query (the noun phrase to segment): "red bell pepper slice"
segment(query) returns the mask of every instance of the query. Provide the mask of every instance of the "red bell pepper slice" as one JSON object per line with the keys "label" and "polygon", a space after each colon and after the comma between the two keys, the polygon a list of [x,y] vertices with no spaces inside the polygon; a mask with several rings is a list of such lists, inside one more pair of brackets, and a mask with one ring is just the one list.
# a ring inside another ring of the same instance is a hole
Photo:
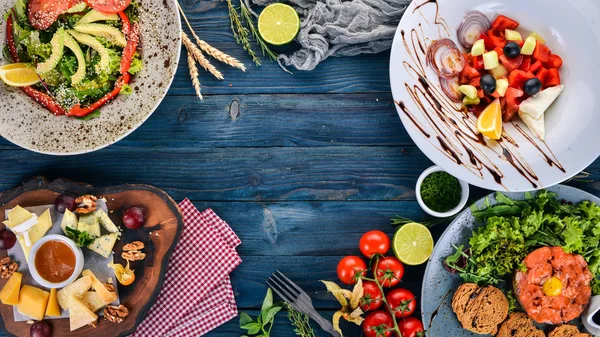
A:
{"label": "red bell pepper slice", "polygon": [[549,57],[548,61],[544,63],[544,66],[547,68],[554,68],[559,69],[562,67],[563,63],[563,61],[561,57],[555,54],[551,54]]}
{"label": "red bell pepper slice", "polygon": [[510,122],[517,113],[518,111],[518,105],[516,108],[509,105],[506,105],[502,112],[503,112],[502,115],[503,122],[507,123]]}
{"label": "red bell pepper slice", "polygon": [[481,99],[485,97],[485,93],[484,93],[483,89],[480,89],[476,92],[478,93],[478,97]]}
{"label": "red bell pepper slice", "polygon": [[459,83],[461,84],[465,84],[476,78],[481,76],[481,75],[478,70],[473,67],[467,63],[464,68],[459,75]]}
{"label": "red bell pepper slice", "polygon": [[498,30],[499,31],[503,31],[507,29],[509,29],[513,30],[519,26],[518,22],[507,17],[503,15],[499,15],[493,22],[492,25],[492,29]]}
{"label": "red bell pepper slice", "polygon": [[520,65],[519,70],[526,71],[524,72],[530,71],[531,65],[531,56],[523,56],[523,58],[521,66]]}
{"label": "red bell pepper slice", "polygon": [[546,75],[544,83],[547,87],[551,87],[556,86],[561,84],[560,74],[559,73],[558,69],[552,68],[553,69],[548,69],[548,71]]}
{"label": "red bell pepper slice", "polygon": [[529,67],[529,71],[535,73],[540,69],[542,68],[542,63],[540,61],[536,61]]}
{"label": "red bell pepper slice", "polygon": [[472,63],[474,68],[478,70],[483,70],[484,68],[484,64],[483,57],[481,56],[472,56]]}
{"label": "red bell pepper slice", "polygon": [[512,72],[511,72],[509,76],[509,86],[515,88],[522,90],[524,86],[524,83],[528,80],[535,77],[531,72],[525,72],[520,70],[516,70]]}
{"label": "red bell pepper slice", "polygon": [[118,96],[124,84],[128,84],[131,78],[130,73],[125,73],[119,78],[115,84],[115,88],[109,93],[104,96],[94,103],[86,107],[82,107],[78,104],[69,110],[68,116],[73,117],[84,117],[88,115],[97,109],[101,107],[117,96]]}
{"label": "red bell pepper slice", "polygon": [[484,40],[485,48],[488,51],[492,50],[495,48],[495,44],[493,42],[485,33],[482,33],[479,38],[480,39]]}
{"label": "red bell pepper slice", "polygon": [[522,64],[524,59],[522,55],[520,55],[517,57],[512,59],[508,58],[504,55],[500,55],[499,58],[500,62],[507,68],[509,72],[511,72],[519,68]]}
{"label": "red bell pepper slice", "polygon": [[[66,111],[50,96],[29,86],[27,87],[20,87],[20,90],[39,103],[47,109],[52,113],[57,116],[66,114]],[[13,29],[13,15],[9,15],[6,28],[7,42],[8,48],[12,59],[15,64],[21,61],[17,51],[16,46],[14,42]]]}
{"label": "red bell pepper slice", "polygon": [[502,48],[502,50],[507,43],[507,41],[505,38],[500,32],[493,29],[492,29],[487,32],[487,35],[494,45],[496,47]]}
{"label": "red bell pepper slice", "polygon": [[533,58],[545,64],[547,61],[548,63],[551,53],[548,47],[545,45],[541,43],[537,42],[536,47],[533,54]]}
{"label": "red bell pepper slice", "polygon": [[480,86],[481,77],[479,77],[472,79],[469,83],[469,85],[471,85],[477,88],[481,87]]}
{"label": "red bell pepper slice", "polygon": [[499,57],[503,55],[504,55],[504,53],[503,48],[497,47],[496,47],[493,49],[495,50]]}
{"label": "red bell pepper slice", "polygon": [[541,81],[544,88],[546,87],[545,82],[548,71],[547,69],[542,67],[543,68],[540,68],[536,75],[537,78]]}
{"label": "red bell pepper slice", "polygon": [[513,87],[509,87],[505,95],[507,107],[518,110],[519,106],[522,102],[522,97],[524,96],[524,92],[521,90]]}
{"label": "red bell pepper slice", "polygon": [[127,43],[123,51],[123,53],[120,68],[120,73],[124,74],[128,72],[131,66],[132,60],[135,53],[139,44],[139,40],[140,36],[139,31],[139,26],[137,23],[131,24],[129,19],[127,15],[123,12],[119,12],[118,14],[121,19],[123,23],[123,32],[127,40]]}

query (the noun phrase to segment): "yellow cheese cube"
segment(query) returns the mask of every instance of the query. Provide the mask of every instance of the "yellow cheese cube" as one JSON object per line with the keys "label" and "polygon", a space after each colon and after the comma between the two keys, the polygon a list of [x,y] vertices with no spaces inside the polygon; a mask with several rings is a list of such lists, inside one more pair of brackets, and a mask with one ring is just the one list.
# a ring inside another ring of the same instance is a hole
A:
{"label": "yellow cheese cube", "polygon": [[83,271],[82,275],[91,277],[92,281],[92,286],[101,299],[104,301],[105,305],[109,304],[117,299],[117,293],[108,291],[106,287],[100,282],[92,272],[88,269]]}
{"label": "yellow cheese cube", "polygon": [[19,302],[19,296],[22,279],[22,273],[15,272],[9,279],[5,285],[0,292],[0,299],[3,304],[12,305],[17,305]]}
{"label": "yellow cheese cube", "polygon": [[91,287],[92,283],[92,279],[88,276],[84,276],[66,287],[57,292],[57,297],[59,304],[62,309],[68,310],[69,306],[69,302],[72,297],[77,298],[81,298]]}
{"label": "yellow cheese cube", "polygon": [[49,297],[49,293],[43,290],[29,285],[25,285],[21,290],[19,296],[19,301],[17,306],[17,310],[22,314],[30,317],[36,320],[43,320],[45,312]]}
{"label": "yellow cheese cube", "polygon": [[50,295],[48,303],[45,314],[47,316],[52,316],[57,317],[61,315],[61,311],[57,298],[57,289],[52,288],[50,292]]}
{"label": "yellow cheese cube", "polygon": [[98,316],[89,309],[78,299],[72,296],[69,302],[70,302],[69,312],[70,324],[70,331],[74,331],[95,321],[98,319]]}
{"label": "yellow cheese cube", "polygon": [[91,311],[96,312],[101,309],[105,307],[107,304],[98,294],[99,293],[95,292],[90,291],[85,294],[81,300],[87,308],[89,308]]}

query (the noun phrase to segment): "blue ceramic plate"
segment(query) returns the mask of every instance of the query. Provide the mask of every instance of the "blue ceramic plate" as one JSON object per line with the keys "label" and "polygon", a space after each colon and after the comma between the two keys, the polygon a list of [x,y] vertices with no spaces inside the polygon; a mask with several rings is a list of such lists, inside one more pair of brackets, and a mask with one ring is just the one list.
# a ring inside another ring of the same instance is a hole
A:
{"label": "blue ceramic plate", "polygon": [[[453,275],[446,270],[442,263],[445,258],[454,252],[451,244],[458,245],[463,244],[468,245],[468,241],[475,229],[483,225],[474,219],[471,212],[468,208],[460,214],[448,227],[437,242],[425,272],[421,297],[422,319],[429,336],[450,336],[454,337],[481,336],[470,332],[462,328],[451,308],[451,301],[455,291],[464,281],[457,275]],[[587,200],[600,204],[600,198],[591,194],[569,186],[558,185],[547,189],[558,194],[558,198],[576,203]],[[509,197],[515,199],[524,199],[524,193],[504,193]],[[479,208],[483,205],[485,197],[475,203]],[[490,194],[487,198],[495,205],[494,194]]]}

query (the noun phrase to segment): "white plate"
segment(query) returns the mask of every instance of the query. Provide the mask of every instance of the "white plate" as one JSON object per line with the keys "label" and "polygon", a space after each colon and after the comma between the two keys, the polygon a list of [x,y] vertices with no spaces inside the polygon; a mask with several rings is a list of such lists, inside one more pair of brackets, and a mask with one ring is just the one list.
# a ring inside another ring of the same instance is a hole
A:
{"label": "white plate", "polygon": [[[600,2],[593,0],[510,0],[490,1],[468,0],[415,0],[407,9],[396,32],[391,54],[390,75],[393,97],[402,122],[415,143],[433,162],[458,178],[474,185],[493,190],[526,191],[552,186],[575,175],[593,162],[600,154],[600,102],[597,89],[600,79]],[[442,95],[438,77],[425,64],[425,50],[433,40],[448,37],[456,42],[456,31],[466,11],[479,10],[487,14],[492,20],[500,13],[520,21],[519,31],[534,31],[543,36],[551,50],[563,58],[565,66],[559,71],[566,90],[546,113],[546,142],[539,141],[516,116],[514,124],[505,124],[506,133],[513,141],[479,143],[476,139],[475,117],[471,114],[466,117],[451,108],[458,105],[445,105],[443,114],[438,114],[425,96],[419,93],[419,76],[425,77],[434,92]],[[418,99],[414,100],[409,91],[417,92]],[[424,110],[416,103],[420,98]],[[404,111],[399,105],[404,102]]]}
{"label": "white plate", "polygon": [[[63,116],[54,116],[19,90],[0,83],[0,135],[18,146],[37,152],[55,155],[72,155],[92,152],[110,145],[124,138],[146,121],[158,106],[166,94],[173,80],[179,60],[181,45],[181,24],[175,0],[140,0],[142,5],[140,12],[141,53],[144,66],[142,70],[134,76],[131,85],[135,92],[129,96],[121,95],[101,109],[101,116],[88,121],[83,121]],[[15,0],[0,0],[0,13],[4,14],[14,5]],[[6,39],[6,24],[2,16],[0,28],[0,46],[4,47]],[[0,64],[12,63],[8,60],[0,59]]]}

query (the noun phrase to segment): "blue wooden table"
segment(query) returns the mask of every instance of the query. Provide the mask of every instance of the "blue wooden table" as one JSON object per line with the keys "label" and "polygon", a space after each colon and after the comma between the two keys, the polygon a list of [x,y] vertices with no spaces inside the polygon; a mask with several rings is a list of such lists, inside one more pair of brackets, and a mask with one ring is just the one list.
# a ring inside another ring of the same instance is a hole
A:
{"label": "blue wooden table", "polygon": [[[198,208],[211,207],[232,226],[244,243],[238,248],[244,263],[231,275],[239,309],[256,316],[266,289],[265,280],[276,269],[281,270],[310,292],[323,315],[330,317],[339,306],[325,291],[319,280],[336,280],[336,264],[344,255],[359,254],[357,246],[360,236],[368,230],[379,229],[394,234],[388,220],[397,214],[418,220],[425,217],[415,200],[414,185],[419,174],[432,164],[412,142],[402,125],[393,105],[388,74],[389,52],[348,58],[331,58],[311,72],[284,73],[276,63],[266,62],[258,69],[231,36],[225,4],[220,1],[184,0],[182,4],[196,30],[203,39],[243,61],[249,67],[246,73],[216,64],[226,77],[219,82],[204,72],[201,79],[205,101],[201,102],[194,94],[183,57],[168,96],[150,119],[129,137],[113,146],[95,153],[73,157],[53,157],[31,153],[0,139],[0,191],[12,188],[28,177],[40,174],[50,178],[63,177],[100,186],[128,183],[148,183],[164,189],[177,201],[189,197]],[[419,295],[424,267],[408,267],[402,285]],[[231,337],[241,335],[236,319],[211,333],[207,337]],[[279,314],[272,336],[285,337],[293,335],[285,314]],[[570,184],[600,195],[600,182]],[[587,169],[597,181],[600,177],[600,160]],[[360,336],[359,330],[343,323],[347,336]],[[472,200],[490,192],[475,188]],[[438,238],[445,226],[441,225],[431,230]],[[317,331],[317,336],[326,337],[324,333]]]}

